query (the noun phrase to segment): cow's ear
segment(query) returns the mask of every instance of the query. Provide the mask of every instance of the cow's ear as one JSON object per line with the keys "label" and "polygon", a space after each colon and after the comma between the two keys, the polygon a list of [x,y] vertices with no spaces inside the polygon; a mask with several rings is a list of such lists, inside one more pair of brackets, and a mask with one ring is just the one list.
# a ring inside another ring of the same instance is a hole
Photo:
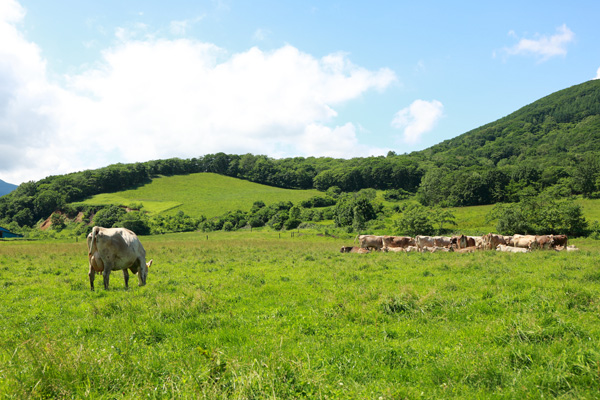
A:
{"label": "cow's ear", "polygon": [[154,259],[151,259],[147,264],[147,268],[150,268],[151,264],[152,266],[153,260]]}

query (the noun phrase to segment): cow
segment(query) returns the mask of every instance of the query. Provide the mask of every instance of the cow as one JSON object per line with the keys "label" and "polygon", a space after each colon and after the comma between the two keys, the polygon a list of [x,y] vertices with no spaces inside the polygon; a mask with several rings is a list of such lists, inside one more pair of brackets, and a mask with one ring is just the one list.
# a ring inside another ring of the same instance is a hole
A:
{"label": "cow", "polygon": [[554,247],[554,240],[552,236],[553,235],[538,235],[537,237],[536,235],[536,240],[538,243],[540,248],[543,249],[549,249]]}
{"label": "cow", "polygon": [[506,243],[504,237],[504,236],[491,233],[488,233],[482,237],[482,244],[484,249],[496,249],[498,245],[502,244],[505,245]]}
{"label": "cow", "polygon": [[566,248],[566,251],[568,252],[577,251],[581,251],[576,246],[572,245],[568,245]]}
{"label": "cow", "polygon": [[531,251],[529,248],[520,247],[506,246],[508,245],[499,244],[496,248],[497,251],[507,252],[514,253],[527,253]]}
{"label": "cow", "polygon": [[467,245],[468,240],[466,236],[465,235],[462,235],[458,236],[453,236],[451,239],[452,246],[456,249],[460,249],[468,247],[468,243]]}
{"label": "cow", "polygon": [[384,247],[383,238],[382,236],[368,235],[359,235],[354,239],[358,238],[359,242],[361,248],[378,250],[382,250]]}
{"label": "cow", "polygon": [[409,246],[406,248],[406,252],[418,252],[419,250],[420,249],[416,246]]}
{"label": "cow", "polygon": [[413,246],[416,244],[414,238],[406,236],[383,236],[382,240],[385,247],[390,248],[405,248],[409,246]]}
{"label": "cow", "polygon": [[87,238],[88,254],[90,267],[89,272],[89,277],[91,290],[94,290],[94,281],[96,272],[101,272],[103,276],[104,288],[108,290],[110,273],[114,270],[123,270],[126,289],[128,287],[129,275],[127,269],[130,269],[132,273],[138,274],[138,282],[140,286],[145,286],[149,267],[152,265],[153,259],[146,263],[145,259],[146,255],[145,250],[135,233],[125,228],[106,228],[95,226]]}
{"label": "cow", "polygon": [[517,234],[513,235],[513,246],[515,247],[526,248],[532,250],[532,249],[536,249],[539,247],[539,243],[536,240],[536,236],[534,235],[524,235]]}
{"label": "cow", "polygon": [[471,246],[467,247],[458,249],[455,249],[454,252],[459,253],[470,253],[475,252],[479,250],[479,248],[475,246]]}
{"label": "cow", "polygon": [[440,252],[453,252],[453,248],[449,247],[435,246],[433,247],[431,247],[427,248],[429,252],[433,253]]}
{"label": "cow", "polygon": [[369,250],[368,250],[364,248],[349,246],[342,246],[340,252],[343,253],[357,253],[364,254],[369,253]]}
{"label": "cow", "polygon": [[513,241],[513,236],[506,236],[505,234],[504,238],[505,244],[509,246],[514,246]]}
{"label": "cow", "polygon": [[450,248],[452,245],[452,239],[449,237],[441,236],[437,236],[433,238],[434,240],[434,246],[437,247],[443,247]]}
{"label": "cow", "polygon": [[467,247],[475,246],[479,248],[482,248],[483,246],[483,237],[481,236],[468,236],[467,239]]}
{"label": "cow", "polygon": [[415,239],[416,239],[416,243],[418,248],[421,250],[426,247],[434,247],[435,245],[434,238],[429,236],[427,236],[417,235]]}
{"label": "cow", "polygon": [[566,247],[568,243],[568,239],[567,235],[552,235],[553,241],[554,246],[561,246]]}

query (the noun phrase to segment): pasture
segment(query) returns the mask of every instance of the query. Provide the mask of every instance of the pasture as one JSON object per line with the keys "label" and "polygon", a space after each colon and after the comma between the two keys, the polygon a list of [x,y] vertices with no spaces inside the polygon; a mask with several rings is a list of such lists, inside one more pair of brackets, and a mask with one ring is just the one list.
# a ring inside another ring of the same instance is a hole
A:
{"label": "pasture", "polygon": [[600,394],[600,273],[597,242],[590,240],[573,241],[582,251],[575,253],[542,251],[525,254],[509,254],[490,251],[467,254],[439,253],[396,253],[340,254],[339,249],[353,240],[318,236],[255,231],[205,234],[198,233],[141,237],[149,258],[154,258],[146,287],[137,287],[133,276],[130,289],[125,291],[121,272],[111,274],[111,290],[88,290],[86,242],[0,242],[0,398],[207,398],[211,399],[288,398],[358,399],[447,398],[554,398],[593,399]]}
{"label": "pasture", "polygon": [[141,203],[146,211],[156,214],[161,213],[174,213],[182,211],[191,216],[196,217],[203,215],[209,218],[221,215],[229,211],[241,210],[247,212],[255,201],[263,201],[267,205],[281,201],[290,201],[297,203],[322,194],[316,190],[297,190],[277,188],[212,173],[196,173],[188,175],[180,175],[156,178],[150,183],[135,189],[111,193],[105,193],[94,196],[78,204],[95,205],[104,205],[111,204],[128,206],[133,203]]}

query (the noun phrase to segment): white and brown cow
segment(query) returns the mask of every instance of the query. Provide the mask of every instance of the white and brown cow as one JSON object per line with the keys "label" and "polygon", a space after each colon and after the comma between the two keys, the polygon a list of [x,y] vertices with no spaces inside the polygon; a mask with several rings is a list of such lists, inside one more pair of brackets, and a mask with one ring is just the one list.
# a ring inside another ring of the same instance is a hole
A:
{"label": "white and brown cow", "polygon": [[355,242],[357,238],[358,239],[360,247],[367,249],[380,250],[384,249],[383,236],[369,235],[360,235],[355,238]]}
{"label": "white and brown cow", "polygon": [[125,228],[106,228],[95,226],[87,238],[88,253],[90,269],[89,270],[89,276],[91,289],[94,290],[94,280],[96,272],[101,272],[103,276],[105,290],[109,288],[109,278],[111,271],[122,270],[124,275],[125,286],[128,287],[129,275],[127,269],[130,269],[132,273],[138,274],[138,281],[140,286],[145,285],[149,267],[150,267],[153,261],[146,263],[146,255],[145,250],[135,233]]}
{"label": "white and brown cow", "polygon": [[409,246],[414,246],[416,243],[414,238],[407,236],[383,236],[383,243],[385,247],[390,248],[401,248],[405,249]]}
{"label": "white and brown cow", "polygon": [[490,233],[487,234],[482,237],[483,241],[483,248],[491,250],[492,249],[496,249],[498,245],[503,244],[501,245],[505,245],[506,243],[504,236],[496,234]]}
{"label": "white and brown cow", "polygon": [[514,235],[513,236],[513,246],[515,247],[526,248],[531,250],[539,248],[539,244],[536,239],[536,235],[524,235],[516,234]]}
{"label": "white and brown cow", "polygon": [[529,248],[521,247],[516,247],[500,244],[496,247],[496,251],[515,253],[527,253],[531,251]]}

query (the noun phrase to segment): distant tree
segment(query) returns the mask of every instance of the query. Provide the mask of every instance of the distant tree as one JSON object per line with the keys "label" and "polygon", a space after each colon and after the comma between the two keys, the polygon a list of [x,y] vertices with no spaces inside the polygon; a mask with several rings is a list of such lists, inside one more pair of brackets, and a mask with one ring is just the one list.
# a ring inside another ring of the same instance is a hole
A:
{"label": "distant tree", "polygon": [[52,227],[55,230],[60,232],[60,231],[64,229],[66,225],[65,221],[65,217],[63,214],[59,213],[53,213],[50,218]]}
{"label": "distant tree", "polygon": [[434,230],[430,216],[430,211],[421,205],[417,204],[412,204],[404,209],[400,217],[396,222],[396,228],[398,233],[412,236],[419,235],[430,235],[434,234]]}
{"label": "distant tree", "polygon": [[97,212],[93,219],[93,225],[104,227],[112,227],[120,221],[126,214],[125,210],[117,206],[112,205],[102,209]]}
{"label": "distant tree", "polygon": [[442,207],[437,207],[432,210],[432,214],[431,221],[439,226],[438,231],[440,234],[444,232],[444,225],[448,224],[449,225],[456,225],[455,216],[449,209],[441,208]]}
{"label": "distant tree", "polygon": [[119,221],[114,224],[114,226],[127,228],[132,231],[138,235],[149,235],[151,232],[150,224],[147,218],[143,212],[137,211],[133,211],[123,215]]}

